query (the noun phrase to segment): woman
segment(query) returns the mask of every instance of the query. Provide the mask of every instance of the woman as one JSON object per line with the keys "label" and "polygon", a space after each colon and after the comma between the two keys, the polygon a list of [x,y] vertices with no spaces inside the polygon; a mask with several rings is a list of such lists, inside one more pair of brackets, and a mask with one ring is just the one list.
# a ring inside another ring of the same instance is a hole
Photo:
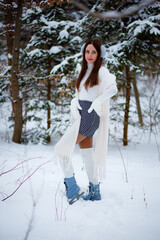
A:
{"label": "woman", "polygon": [[[108,139],[109,108],[109,99],[117,93],[117,89],[116,85],[115,76],[109,72],[107,68],[102,65],[103,59],[105,55],[105,48],[98,40],[92,39],[86,42],[82,47],[83,58],[81,71],[78,78],[76,88],[76,97],[71,102],[71,126],[61,139],[55,146],[55,153],[59,158],[61,166],[65,176],[64,183],[66,187],[66,195],[68,199],[79,198],[80,189],[76,182],[74,175],[74,171],[71,160],[72,154],[74,150],[75,144],[79,144],[81,154],[85,164],[85,166],[89,181],[89,191],[87,195],[82,197],[85,200],[89,200],[93,201],[97,200],[101,200],[101,197],[98,178],[103,178],[105,175],[105,161]],[[93,152],[93,136],[97,129],[98,129],[96,138],[95,149]]]}

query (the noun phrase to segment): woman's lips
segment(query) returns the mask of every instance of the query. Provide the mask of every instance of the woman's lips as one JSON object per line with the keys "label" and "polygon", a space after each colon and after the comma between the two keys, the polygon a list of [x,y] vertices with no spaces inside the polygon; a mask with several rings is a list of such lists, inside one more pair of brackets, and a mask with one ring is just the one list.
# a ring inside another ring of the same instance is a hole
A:
{"label": "woman's lips", "polygon": [[94,59],[88,59],[90,61]]}

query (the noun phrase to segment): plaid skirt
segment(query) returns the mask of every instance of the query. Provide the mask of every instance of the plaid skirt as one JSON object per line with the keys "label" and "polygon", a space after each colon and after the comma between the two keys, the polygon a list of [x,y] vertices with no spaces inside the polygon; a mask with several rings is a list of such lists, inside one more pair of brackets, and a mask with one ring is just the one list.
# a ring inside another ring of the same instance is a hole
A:
{"label": "plaid skirt", "polygon": [[99,126],[100,117],[98,115],[94,110],[90,113],[88,113],[88,109],[89,109],[92,103],[92,102],[84,100],[79,100],[79,103],[82,108],[82,110],[79,110],[81,117],[80,127],[79,130],[79,134],[84,135],[82,136],[92,137],[98,128]]}

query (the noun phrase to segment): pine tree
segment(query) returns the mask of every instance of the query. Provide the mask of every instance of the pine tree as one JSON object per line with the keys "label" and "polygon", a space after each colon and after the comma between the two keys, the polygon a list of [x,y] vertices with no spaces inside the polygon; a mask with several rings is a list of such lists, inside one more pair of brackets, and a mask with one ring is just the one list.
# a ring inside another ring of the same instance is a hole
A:
{"label": "pine tree", "polygon": [[[122,95],[126,97],[126,104],[120,104],[116,107],[125,111],[124,122],[124,131],[125,139],[124,144],[128,144],[128,133],[127,135],[128,124],[137,124],[135,120],[130,118],[130,97],[133,92],[130,86],[134,86],[139,116],[142,115],[139,98],[137,75],[145,73],[146,69],[156,69],[159,50],[159,40],[158,13],[159,3],[149,7],[141,11],[136,15],[122,19],[107,21],[97,19],[92,17],[70,4],[64,3],[60,6],[52,1],[26,1],[27,5],[23,5],[23,27],[21,31],[21,41],[20,60],[20,69],[18,77],[18,82],[23,102],[24,111],[23,122],[29,125],[29,120],[34,120],[36,123],[34,127],[26,133],[23,129],[23,138],[27,135],[27,140],[32,137],[32,141],[37,142],[41,139],[50,140],[51,133],[56,132],[62,133],[69,122],[69,116],[64,114],[69,112],[68,106],[71,98],[74,93],[74,85],[81,60],[80,47],[89,38],[97,38],[107,47],[107,54],[104,63],[117,77],[118,87],[121,91]],[[97,11],[117,10],[122,11],[133,4],[140,3],[140,0],[114,1],[92,1],[88,0],[83,2],[93,11]],[[44,127],[42,124],[44,118],[47,119]],[[28,11],[28,3],[30,3],[30,8]],[[33,9],[33,2],[35,6]]]}
{"label": "pine tree", "polygon": [[[20,83],[22,79],[19,74],[19,53],[20,49],[21,29],[21,20],[23,8],[24,6],[32,8],[33,7],[39,6],[43,7],[48,6],[53,6],[55,2],[57,2],[61,5],[63,1],[59,0],[55,0],[49,1],[51,0],[39,1],[39,4],[37,1],[33,1],[35,0],[29,1],[27,0],[22,2],[22,1],[17,0],[13,1],[7,0],[3,0],[0,5],[1,8],[5,15],[4,21],[7,27],[9,28],[7,32],[7,36],[8,56],[8,63],[11,67],[9,70],[9,74],[11,74],[10,79],[11,84],[10,85],[10,93],[12,101],[12,104],[14,116],[14,131],[12,140],[17,143],[21,143],[21,137],[23,122],[23,117],[22,113],[23,105],[23,100],[22,102],[23,95],[21,94]],[[11,31],[14,24],[10,24],[14,22],[13,19],[13,14],[12,9],[14,8],[16,9],[15,14],[15,18],[14,39],[10,36],[9,31]],[[8,11],[10,13],[8,17],[7,15]],[[11,58],[12,55],[12,60]]]}
{"label": "pine tree", "polygon": [[[29,102],[28,98],[27,105],[28,111],[42,109],[47,112],[47,127],[41,125],[40,123],[45,117],[38,118],[39,123],[36,131],[35,127],[28,136],[29,139],[32,135],[36,135],[37,140],[34,137],[34,141],[38,141],[42,138],[48,142],[49,142],[51,133],[56,130],[55,122],[59,121],[55,115],[56,113],[56,105],[58,107],[63,104],[63,111],[66,109],[72,96],[72,90],[74,93],[74,76],[75,60],[73,56],[77,53],[77,49],[80,49],[80,47],[82,40],[78,35],[80,23],[75,22],[75,16],[70,13],[72,6],[67,4],[62,4],[62,6],[56,5],[50,8],[36,8],[25,12],[23,20],[26,24],[31,26],[32,35],[29,42],[21,55],[21,67],[25,72],[29,69],[35,77],[31,80],[35,88],[33,96],[36,102],[33,107],[33,101]],[[32,114],[32,119],[30,116],[30,120],[36,119]],[[35,83],[35,79],[37,79],[37,86]],[[65,63],[63,65],[63,59],[65,59]],[[69,118],[65,120],[69,123]],[[66,60],[68,55],[70,59]],[[42,79],[44,84],[40,83]]]}
{"label": "pine tree", "polygon": [[[126,103],[124,106],[124,128],[123,139],[124,145],[128,145],[128,124],[135,124],[133,119],[132,122],[129,115],[130,107],[130,97],[132,92],[131,89],[132,84],[133,84],[140,124],[143,125],[142,115],[139,98],[139,94],[136,82],[136,78],[137,74],[144,74],[145,70],[150,68],[150,66],[157,66],[158,60],[157,55],[158,57],[159,52],[158,48],[159,44],[158,14],[159,2],[153,6],[151,6],[145,9],[132,17],[128,17],[123,19],[116,20],[112,20],[108,22],[103,20],[95,19],[89,16],[85,21],[90,23],[85,25],[86,29],[85,37],[99,38],[106,47],[108,51],[106,58],[106,63],[109,69],[115,73],[117,77],[119,89],[124,89],[126,99]],[[100,11],[115,10],[119,9],[119,11],[124,9],[133,4],[133,1],[127,0],[129,1],[121,1],[121,5],[119,1],[106,1],[105,3],[102,1],[97,2],[97,5],[92,6],[92,10],[95,6],[97,12],[98,8]],[[134,1],[134,3],[138,3],[141,1]]]}

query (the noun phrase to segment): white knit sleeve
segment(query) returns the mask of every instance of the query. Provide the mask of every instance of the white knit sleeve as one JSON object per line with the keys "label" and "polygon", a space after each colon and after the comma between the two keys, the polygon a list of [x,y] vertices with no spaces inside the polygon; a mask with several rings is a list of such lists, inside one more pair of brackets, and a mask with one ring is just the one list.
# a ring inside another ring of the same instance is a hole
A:
{"label": "white knit sleeve", "polygon": [[102,95],[98,97],[98,99],[100,102],[104,102],[115,95],[116,95],[116,94],[118,91],[116,84],[113,84],[111,85],[106,89]]}
{"label": "white knit sleeve", "polygon": [[105,89],[104,93],[98,97],[98,100],[101,102],[103,102],[107,100],[116,94],[118,90],[117,91],[116,79],[115,75],[110,73],[108,69],[106,67],[102,66],[99,71],[99,81],[104,83]]}
{"label": "white knit sleeve", "polygon": [[106,88],[107,88],[113,84],[116,84],[116,77],[115,75],[110,73],[108,69],[106,67],[102,66],[99,70],[98,76],[101,83],[102,81],[105,82]]}

